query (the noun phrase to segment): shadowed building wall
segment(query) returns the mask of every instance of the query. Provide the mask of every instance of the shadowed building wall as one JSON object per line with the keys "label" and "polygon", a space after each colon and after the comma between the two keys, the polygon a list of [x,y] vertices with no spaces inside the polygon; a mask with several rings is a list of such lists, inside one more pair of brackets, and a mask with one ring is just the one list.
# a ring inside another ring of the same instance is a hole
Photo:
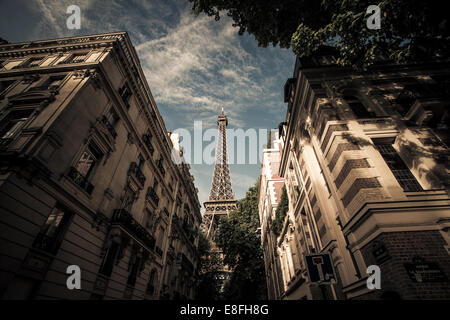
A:
{"label": "shadowed building wall", "polygon": [[[127,299],[192,298],[196,263],[197,232],[201,219],[197,192],[187,166],[173,164],[170,153],[174,144],[166,130],[140,66],[137,55],[126,32],[0,45],[0,296],[5,299]],[[81,290],[67,290],[67,265],[78,265],[81,269]]]}

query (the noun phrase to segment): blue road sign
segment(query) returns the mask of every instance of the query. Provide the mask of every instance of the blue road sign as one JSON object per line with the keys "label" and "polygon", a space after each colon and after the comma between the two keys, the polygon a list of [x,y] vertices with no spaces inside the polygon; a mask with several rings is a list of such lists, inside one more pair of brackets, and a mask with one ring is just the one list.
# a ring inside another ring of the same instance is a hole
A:
{"label": "blue road sign", "polygon": [[309,278],[311,283],[335,283],[336,279],[334,270],[330,255],[329,253],[323,253],[319,254],[305,255],[305,257]]}

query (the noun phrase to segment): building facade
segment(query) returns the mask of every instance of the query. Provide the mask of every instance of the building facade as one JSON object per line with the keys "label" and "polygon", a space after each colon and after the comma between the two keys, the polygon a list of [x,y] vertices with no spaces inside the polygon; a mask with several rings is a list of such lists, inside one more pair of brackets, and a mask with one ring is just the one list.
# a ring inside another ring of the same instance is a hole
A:
{"label": "building facade", "polygon": [[[449,95],[450,63],[444,59],[406,65],[380,64],[362,72],[335,66],[335,54],[331,48],[323,48],[312,58],[297,59],[294,74],[285,84],[285,100],[288,104],[285,121],[279,127],[282,149],[279,174],[284,178],[289,200],[289,208],[277,246],[283,277],[283,299],[450,299],[450,209],[449,186]],[[335,285],[317,285],[309,282],[304,256],[308,254],[330,252],[337,279]],[[381,289],[369,290],[367,268],[372,265],[380,267]]]}
{"label": "building facade", "polygon": [[277,248],[277,235],[272,231],[272,227],[278,205],[281,199],[284,183],[284,179],[279,176],[279,167],[281,158],[282,146],[282,141],[279,139],[277,130],[271,130],[269,138],[269,143],[262,152],[261,169],[259,188],[259,203],[258,205],[261,228],[261,242],[264,254],[268,300],[278,300],[284,292],[282,273],[280,264],[280,260]]}
{"label": "building facade", "polygon": [[[193,286],[195,280],[197,233],[201,220],[197,191],[187,165],[173,163],[171,154],[178,142],[176,137],[167,132],[139,63],[138,57],[126,32],[0,45],[0,296],[4,299],[188,299],[194,297]],[[66,272],[69,265],[79,266],[81,271],[81,288],[69,290],[66,283],[69,276]]]}

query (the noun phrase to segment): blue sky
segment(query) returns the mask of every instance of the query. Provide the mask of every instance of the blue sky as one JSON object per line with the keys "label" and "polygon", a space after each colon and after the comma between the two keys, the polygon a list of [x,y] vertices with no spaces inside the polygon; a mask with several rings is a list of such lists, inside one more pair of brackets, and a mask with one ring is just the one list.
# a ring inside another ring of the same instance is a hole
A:
{"label": "blue sky", "polygon": [[[119,31],[127,31],[138,53],[145,75],[168,130],[184,128],[192,131],[194,120],[202,120],[204,130],[216,126],[216,119],[222,105],[229,118],[229,128],[263,128],[267,129],[276,128],[285,116],[286,106],[283,102],[282,90],[285,80],[292,75],[295,59],[294,54],[289,50],[271,47],[259,48],[253,36],[246,34],[240,37],[227,16],[216,22],[213,18],[202,15],[196,17],[190,14],[190,3],[186,0],[113,0],[109,1],[91,0],[14,0],[0,0],[0,37],[12,42],[24,41]],[[234,191],[237,198],[243,197],[246,191],[256,180],[259,174],[259,164],[234,164],[230,166]],[[212,165],[191,165],[201,203],[207,199],[213,171]],[[70,30],[66,28],[67,6],[77,4],[81,10],[81,30]]]}

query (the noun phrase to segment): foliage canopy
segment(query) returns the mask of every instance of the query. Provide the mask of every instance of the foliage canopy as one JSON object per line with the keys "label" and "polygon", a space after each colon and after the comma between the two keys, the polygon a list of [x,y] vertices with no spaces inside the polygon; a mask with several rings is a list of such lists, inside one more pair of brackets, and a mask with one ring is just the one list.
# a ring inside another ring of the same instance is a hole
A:
{"label": "foliage canopy", "polygon": [[[322,45],[332,45],[338,50],[339,56],[337,63],[343,66],[350,66],[357,69],[364,69],[380,60],[387,59],[396,62],[405,62],[435,55],[448,55],[449,49],[450,29],[448,25],[448,14],[439,1],[400,0],[386,0],[375,2],[367,0],[273,0],[269,1],[249,0],[189,0],[192,4],[192,12],[197,15],[202,13],[212,16],[219,20],[223,11],[234,21],[233,26],[238,27],[240,36],[246,32],[255,36],[259,46],[278,45],[283,48],[291,48],[299,57],[310,56]],[[366,13],[367,9],[371,4],[378,4],[381,14],[381,28],[377,30],[367,28],[367,19],[373,12]]]}
{"label": "foliage canopy", "polygon": [[232,271],[230,278],[225,284],[223,294],[225,299],[230,299],[234,300],[243,299],[266,299],[266,286],[264,261],[259,228],[258,197],[259,187],[257,183],[255,186],[249,188],[244,199],[240,200],[237,205],[237,210],[232,212],[228,217],[222,219],[216,233],[216,243],[221,248],[224,255],[224,264],[228,265]]}

